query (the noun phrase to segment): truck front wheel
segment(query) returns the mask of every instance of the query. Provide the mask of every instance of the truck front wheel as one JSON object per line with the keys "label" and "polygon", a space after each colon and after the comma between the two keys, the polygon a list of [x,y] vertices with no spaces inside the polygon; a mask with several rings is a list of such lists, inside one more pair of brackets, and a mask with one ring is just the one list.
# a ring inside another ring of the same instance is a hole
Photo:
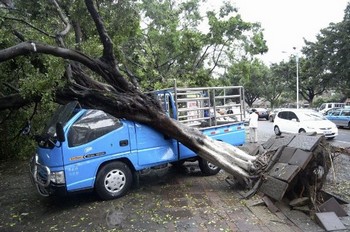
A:
{"label": "truck front wheel", "polygon": [[95,185],[95,189],[98,195],[104,200],[108,200],[120,197],[126,194],[130,188],[132,183],[132,174],[130,169],[125,163],[121,162],[112,162],[102,167],[98,173]]}
{"label": "truck front wheel", "polygon": [[202,158],[198,158],[200,159],[198,160],[200,169],[203,174],[208,176],[212,175],[216,175],[221,169],[221,168],[209,162]]}

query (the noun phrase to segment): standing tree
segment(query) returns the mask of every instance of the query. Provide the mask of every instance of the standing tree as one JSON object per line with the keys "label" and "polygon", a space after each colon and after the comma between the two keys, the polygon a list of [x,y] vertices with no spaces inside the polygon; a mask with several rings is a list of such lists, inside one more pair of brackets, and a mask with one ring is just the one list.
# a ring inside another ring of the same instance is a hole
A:
{"label": "standing tree", "polygon": [[[126,54],[129,54],[130,60],[129,66],[133,71],[135,70],[143,88],[151,89],[158,88],[164,88],[164,85],[169,84],[169,80],[176,78],[177,82],[183,84],[193,86],[203,86],[210,85],[214,82],[212,76],[215,75],[217,70],[224,67],[227,59],[228,54],[237,51],[255,54],[265,51],[266,47],[261,30],[259,25],[255,23],[249,23],[242,20],[236,9],[229,4],[224,5],[217,14],[214,8],[202,15],[201,0],[180,1],[168,0],[161,1],[155,0],[149,0],[140,5],[142,18],[142,35],[136,43],[132,41],[132,45],[122,51]],[[130,51],[130,47],[136,48]],[[206,28],[202,25],[208,24]]]}
{"label": "standing tree", "polygon": [[264,82],[267,77],[268,70],[266,66],[262,64],[262,62],[256,59],[252,60],[253,61],[246,59],[242,59],[240,62],[232,64],[223,78],[222,78],[224,83],[244,86],[245,90],[245,100],[251,108],[255,101],[261,97],[263,97],[262,92],[263,88],[262,87]]}
{"label": "standing tree", "polygon": [[350,91],[349,87],[350,83],[350,74],[349,70],[350,64],[350,42],[349,38],[350,28],[350,3],[347,4],[343,21],[336,23],[332,23],[326,28],[322,29],[316,38],[316,42],[306,41],[306,45],[303,49],[303,52],[306,56],[309,69],[315,81],[319,81],[316,84],[320,86],[320,90],[322,93],[322,89],[330,90],[331,89],[337,90],[345,96],[350,96]]}
{"label": "standing tree", "polygon": [[263,94],[264,98],[270,102],[270,107],[273,108],[279,103],[279,99],[282,94],[284,90],[285,83],[283,79],[279,74],[278,65],[274,64],[272,64],[270,68],[270,72],[268,73],[267,78],[264,78],[263,85]]}

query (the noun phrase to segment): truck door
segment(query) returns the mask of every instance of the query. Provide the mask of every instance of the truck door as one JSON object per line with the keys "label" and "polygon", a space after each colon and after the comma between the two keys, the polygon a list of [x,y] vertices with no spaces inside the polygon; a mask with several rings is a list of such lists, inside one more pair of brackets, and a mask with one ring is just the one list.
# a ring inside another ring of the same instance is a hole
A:
{"label": "truck door", "polygon": [[[138,162],[141,167],[147,166],[151,166],[157,164],[161,164],[175,161],[179,159],[178,154],[178,143],[177,141],[162,134],[147,126],[135,123],[135,131],[137,142],[138,156],[139,162]],[[170,117],[176,119],[176,111],[172,94],[168,91],[160,91],[156,93],[158,99],[161,104],[165,113]]]}
{"label": "truck door", "polygon": [[167,163],[172,162],[177,160],[177,146],[174,146],[174,140],[162,134],[150,127],[141,124],[135,123],[136,136],[137,146],[138,160],[138,164],[142,167],[154,166],[154,165]]}
{"label": "truck door", "polygon": [[93,185],[98,166],[105,160],[110,159],[112,154],[114,157],[129,154],[130,150],[129,133],[127,124],[116,118],[100,110],[88,110],[77,120],[70,126],[67,135],[67,141],[63,147],[63,153],[65,168],[67,188],[67,191],[87,188],[94,186]]}

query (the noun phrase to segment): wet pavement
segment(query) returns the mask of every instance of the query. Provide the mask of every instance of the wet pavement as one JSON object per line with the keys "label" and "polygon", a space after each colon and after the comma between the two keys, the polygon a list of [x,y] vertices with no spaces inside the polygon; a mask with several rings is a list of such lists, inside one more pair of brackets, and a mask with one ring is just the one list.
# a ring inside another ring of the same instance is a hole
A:
{"label": "wet pavement", "polygon": [[[181,168],[169,167],[141,175],[139,186],[135,186],[125,197],[109,201],[102,201],[93,193],[86,193],[60,198],[44,198],[37,194],[29,179],[27,163],[21,162],[11,163],[0,163],[0,220],[0,231],[9,232],[24,231],[28,232],[41,231],[164,231],[236,231],[243,232],[274,231],[278,232],[299,231],[325,231],[306,214],[297,210],[290,210],[288,206],[282,202],[276,204],[279,208],[278,212],[272,213],[264,203],[261,195],[257,194],[248,200],[243,198],[245,191],[238,185],[232,186],[225,181],[227,174],[223,171],[214,176],[203,176],[198,167],[197,163],[187,163]],[[345,158],[346,163],[350,163],[349,158]],[[340,179],[333,183],[339,183]]]}
{"label": "wet pavement", "polygon": [[119,199],[108,201],[101,201],[92,193],[85,193],[62,198],[43,198],[37,194],[30,182],[26,172],[26,165],[22,164],[9,163],[5,166],[1,165],[1,179],[3,180],[0,184],[1,195],[0,200],[0,231],[130,231],[265,231],[324,231],[307,216],[299,211],[293,213],[289,210],[275,214],[269,211],[259,194],[249,199],[243,199],[244,190],[238,185],[234,186],[230,185],[225,181],[227,174],[222,171],[216,176],[202,176],[196,163],[185,163],[184,167],[179,169],[170,166],[162,170],[152,171],[141,176],[139,186],[132,189],[130,193]]}
{"label": "wet pavement", "polygon": [[[92,193],[81,194],[63,198],[43,198],[36,193],[26,174],[26,165],[10,163],[2,167],[0,189],[2,193],[0,199],[0,231],[120,231],[251,231],[301,231],[288,220],[284,220],[273,214],[260,202],[260,195],[248,200],[242,198],[242,189],[232,187],[224,180],[227,176],[222,170],[217,176],[203,176],[195,163],[188,163],[181,169],[170,167],[162,170],[154,171],[141,176],[139,187],[134,187],[130,193],[119,199],[108,201],[101,201]],[[6,166],[15,168],[5,171]]]}

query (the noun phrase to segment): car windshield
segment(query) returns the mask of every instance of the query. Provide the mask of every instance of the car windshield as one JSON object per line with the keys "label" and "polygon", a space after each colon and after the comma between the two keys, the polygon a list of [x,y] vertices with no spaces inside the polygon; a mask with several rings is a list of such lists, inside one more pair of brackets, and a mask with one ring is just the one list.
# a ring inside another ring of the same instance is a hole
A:
{"label": "car windshield", "polygon": [[58,107],[48,123],[46,125],[43,131],[42,135],[48,134],[49,135],[52,137],[54,137],[56,133],[56,125],[59,121],[63,127],[68,121],[75,113],[75,111],[74,111],[77,107],[80,108],[80,106],[78,102],[74,101],[67,104],[58,106]]}
{"label": "car windshield", "polygon": [[317,112],[305,112],[299,115],[301,121],[319,121],[326,120],[326,118],[321,114]]}

